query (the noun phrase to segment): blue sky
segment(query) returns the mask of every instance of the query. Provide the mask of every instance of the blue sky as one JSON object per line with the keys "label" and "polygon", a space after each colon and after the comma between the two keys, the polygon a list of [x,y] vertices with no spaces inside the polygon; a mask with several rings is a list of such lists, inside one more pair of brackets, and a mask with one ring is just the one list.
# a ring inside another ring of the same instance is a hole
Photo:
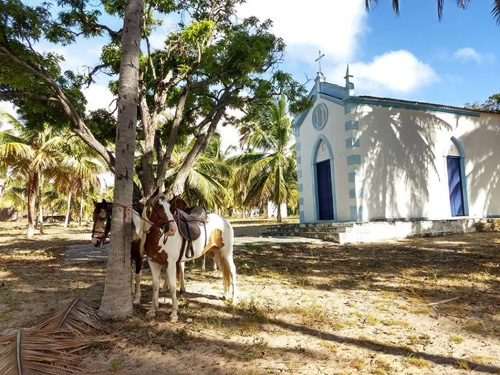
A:
{"label": "blue sky", "polygon": [[[305,2],[292,2],[288,0],[248,0],[239,11],[240,16],[255,15],[262,19],[270,18],[274,21],[273,32],[285,40],[287,47],[283,69],[292,73],[300,83],[310,79],[308,88],[312,87],[312,82],[318,70],[317,58],[320,50],[325,55],[321,61],[322,72],[330,83],[342,84],[348,62],[357,95],[369,95],[461,106],[468,102],[484,102],[491,94],[500,93],[500,28],[491,16],[491,1],[473,0],[466,10],[459,9],[453,0],[445,1],[443,20],[438,21],[435,1],[427,0],[414,1],[400,0],[400,16],[394,15],[390,0],[382,0],[369,12],[365,11],[364,0],[309,0]],[[92,39],[69,47],[51,46],[43,43],[39,46],[46,50],[55,50],[65,56],[65,68],[80,69],[97,61],[100,51],[101,44]],[[104,79],[98,84],[86,91],[90,109],[99,108],[112,101]],[[167,19],[162,31],[164,36],[169,29],[170,23]],[[160,47],[163,36],[152,41]],[[5,104],[0,103],[0,108],[9,108]],[[25,2],[38,5],[35,0]]]}
{"label": "blue sky", "polygon": [[254,14],[260,18],[271,18],[274,22],[274,33],[283,37],[287,44],[286,66],[299,81],[315,77],[319,65],[315,61],[320,50],[325,54],[321,62],[322,71],[328,82],[343,85],[347,62],[349,65],[357,95],[369,95],[461,106],[468,102],[484,102],[489,96],[500,92],[500,28],[490,14],[491,1],[473,0],[466,11],[457,7],[455,1],[445,1],[443,19],[439,21],[437,15],[436,1],[426,0],[414,1],[400,0],[400,16],[394,14],[390,0],[382,0],[369,12],[365,12],[364,0],[311,0],[295,3],[284,0],[248,0],[241,14]]}

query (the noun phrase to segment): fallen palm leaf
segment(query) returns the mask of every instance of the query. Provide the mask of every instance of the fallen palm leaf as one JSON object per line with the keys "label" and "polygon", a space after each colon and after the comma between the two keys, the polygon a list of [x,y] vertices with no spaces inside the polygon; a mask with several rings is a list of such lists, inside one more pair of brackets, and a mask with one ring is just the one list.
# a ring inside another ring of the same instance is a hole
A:
{"label": "fallen palm leaf", "polygon": [[97,306],[94,305],[79,298],[78,298],[63,308],[50,318],[37,324],[32,330],[49,331],[63,329],[72,332],[77,335],[82,334],[89,335],[89,328],[99,332],[105,332],[107,331],[102,324],[97,314]]}
{"label": "fallen palm leaf", "polygon": [[0,374],[5,375],[74,375],[82,373],[79,365],[88,352],[89,348],[96,344],[113,340],[113,337],[100,335],[91,337],[84,337],[89,334],[91,328],[96,332],[104,330],[97,315],[97,309],[87,302],[80,299],[76,299],[52,317],[31,328],[19,330],[14,334],[6,336],[0,336],[0,345],[6,346],[0,350]]}

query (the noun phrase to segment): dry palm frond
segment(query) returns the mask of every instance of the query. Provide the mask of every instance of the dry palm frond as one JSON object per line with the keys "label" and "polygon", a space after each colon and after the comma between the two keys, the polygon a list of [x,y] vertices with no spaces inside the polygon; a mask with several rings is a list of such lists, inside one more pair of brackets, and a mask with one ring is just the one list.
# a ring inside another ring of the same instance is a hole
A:
{"label": "dry palm frond", "polygon": [[95,344],[110,341],[115,337],[98,335],[89,337],[84,336],[104,330],[98,317],[96,307],[80,299],[75,299],[72,303],[63,308],[52,317],[40,323],[32,328],[20,330],[14,334],[6,336],[0,336],[0,345],[5,345],[0,350],[0,375],[72,375],[81,374],[80,363],[87,353],[89,348]]}
{"label": "dry palm frond", "polygon": [[84,350],[90,347],[96,342],[97,338],[83,338],[85,337],[72,338],[68,337],[67,331],[46,332],[26,330],[19,330],[16,334],[9,336],[12,342],[0,351],[0,374],[5,375],[41,374],[52,375],[61,375],[82,374],[78,366],[81,362],[85,355]]}
{"label": "dry palm frond", "polygon": [[47,331],[59,330],[64,329],[76,335],[89,334],[89,329],[101,332],[106,331],[97,314],[97,307],[92,304],[81,299],[78,298],[60,310],[52,317],[39,323],[35,327],[31,328],[34,330]]}

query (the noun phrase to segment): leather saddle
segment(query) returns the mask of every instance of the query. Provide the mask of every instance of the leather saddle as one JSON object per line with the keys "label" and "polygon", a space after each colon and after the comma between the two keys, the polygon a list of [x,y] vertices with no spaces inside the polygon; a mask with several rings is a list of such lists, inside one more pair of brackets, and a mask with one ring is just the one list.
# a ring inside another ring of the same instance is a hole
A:
{"label": "leather saddle", "polygon": [[189,258],[194,256],[194,252],[192,246],[192,242],[200,238],[202,226],[205,230],[205,238],[206,236],[206,230],[205,226],[207,221],[208,216],[206,210],[201,207],[193,207],[184,211],[177,209],[174,213],[174,218],[178,227],[178,229],[184,240],[183,243],[182,250],[184,250],[185,242],[189,242],[188,251],[185,256]]}

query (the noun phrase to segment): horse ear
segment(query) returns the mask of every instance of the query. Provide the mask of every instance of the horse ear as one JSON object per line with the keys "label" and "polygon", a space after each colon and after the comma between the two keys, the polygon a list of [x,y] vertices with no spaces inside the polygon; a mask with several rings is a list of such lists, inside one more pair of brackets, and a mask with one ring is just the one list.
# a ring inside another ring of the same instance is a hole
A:
{"label": "horse ear", "polygon": [[160,190],[159,186],[158,186],[153,193],[152,196],[155,196],[159,194],[159,188]]}
{"label": "horse ear", "polygon": [[106,205],[107,203],[105,199],[103,199],[102,202],[103,205]]}
{"label": "horse ear", "polygon": [[95,206],[97,205],[97,201],[96,200],[92,198],[92,200]]}

